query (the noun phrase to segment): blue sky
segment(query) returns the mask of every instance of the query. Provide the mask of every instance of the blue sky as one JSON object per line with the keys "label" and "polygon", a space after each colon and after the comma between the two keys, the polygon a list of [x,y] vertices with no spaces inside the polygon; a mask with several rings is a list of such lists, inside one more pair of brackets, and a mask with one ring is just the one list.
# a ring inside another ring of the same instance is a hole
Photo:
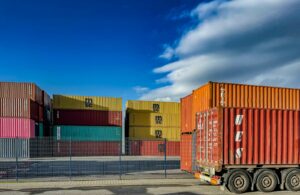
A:
{"label": "blue sky", "polygon": [[163,85],[154,81],[160,77],[153,73],[153,69],[166,63],[165,59],[158,58],[164,49],[164,44],[174,42],[182,33],[185,29],[193,25],[193,21],[186,17],[180,17],[198,5],[199,1],[187,0],[166,0],[162,1],[138,0],[121,1],[116,0],[104,1],[90,0],[80,1],[76,0],[62,1],[53,0],[49,1],[26,1],[19,0],[15,1],[0,1],[0,68],[0,81],[17,81],[34,82],[51,94],[67,94],[113,96],[123,97],[125,99],[137,99],[141,95],[133,89],[138,86],[147,86],[147,88],[155,88]]}
{"label": "blue sky", "polygon": [[123,97],[124,102],[128,99],[135,99],[176,101],[188,94],[194,89],[209,81],[231,82],[299,88],[300,84],[299,74],[300,70],[300,0],[294,0],[285,1],[279,0],[237,0],[233,1],[223,0],[200,1],[190,0],[125,0],[115,1],[83,0],[19,1],[0,1],[0,80],[17,81],[28,81],[35,82],[50,93],[109,96]]}

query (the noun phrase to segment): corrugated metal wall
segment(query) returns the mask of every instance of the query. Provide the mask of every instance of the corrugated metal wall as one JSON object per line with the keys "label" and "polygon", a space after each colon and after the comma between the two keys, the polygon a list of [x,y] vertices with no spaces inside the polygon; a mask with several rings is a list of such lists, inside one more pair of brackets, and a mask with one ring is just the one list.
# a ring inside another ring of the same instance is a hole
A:
{"label": "corrugated metal wall", "polygon": [[20,158],[29,158],[30,156],[30,140],[28,139],[10,139],[0,138],[0,158],[15,158],[16,156],[16,155]]}
{"label": "corrugated metal wall", "polygon": [[195,115],[193,115],[193,95],[191,94],[183,98],[181,98],[181,133],[188,133],[192,132],[195,128]]}

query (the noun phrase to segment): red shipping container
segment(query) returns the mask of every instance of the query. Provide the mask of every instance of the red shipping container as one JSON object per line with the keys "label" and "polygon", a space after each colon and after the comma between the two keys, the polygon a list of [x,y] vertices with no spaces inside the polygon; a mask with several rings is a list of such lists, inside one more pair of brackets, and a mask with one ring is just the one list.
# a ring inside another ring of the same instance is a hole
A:
{"label": "red shipping container", "polygon": [[183,134],[181,135],[180,150],[180,166],[181,170],[186,171],[191,173],[192,171],[192,134]]}
{"label": "red shipping container", "polygon": [[193,113],[193,109],[192,111],[193,105],[193,95],[191,94],[183,98],[181,98],[181,132],[184,133],[192,132],[195,128],[195,116]]}
{"label": "red shipping container", "polygon": [[53,149],[53,155],[56,156],[69,156],[71,150],[72,156],[117,156],[119,155],[121,150],[120,146],[120,142],[113,141],[99,142],[95,142],[87,141],[89,142],[81,141],[72,141],[71,143],[68,141],[56,141],[58,142],[54,142]]}
{"label": "red shipping container", "polygon": [[54,115],[53,113],[54,119],[54,124],[57,125],[80,125],[101,126],[122,126],[122,111],[111,111],[89,110],[64,110],[60,109],[62,110],[54,110]]}
{"label": "red shipping container", "polygon": [[43,121],[43,107],[37,103],[28,98],[0,98],[0,117],[8,117],[25,118],[32,119],[39,122]]}
{"label": "red shipping container", "polygon": [[296,165],[300,164],[299,155],[299,134],[300,128],[299,123],[300,111],[290,110],[268,109],[236,108],[229,108],[219,109],[215,108],[199,113],[197,119],[197,144],[197,159],[200,167],[214,167],[217,172],[221,171],[224,166],[231,165],[238,165],[242,167],[244,165]]}
{"label": "red shipping container", "polygon": [[[164,156],[165,154],[165,142],[163,141],[152,141],[136,140],[132,140],[130,141],[129,142],[129,155],[135,155],[140,156],[138,155],[145,156]],[[180,142],[172,141],[167,141],[166,148],[166,155],[169,156],[179,156],[180,154]]]}
{"label": "red shipping container", "polygon": [[35,121],[31,120],[32,119],[16,118],[12,118],[0,117],[0,138],[31,138],[35,137]]}

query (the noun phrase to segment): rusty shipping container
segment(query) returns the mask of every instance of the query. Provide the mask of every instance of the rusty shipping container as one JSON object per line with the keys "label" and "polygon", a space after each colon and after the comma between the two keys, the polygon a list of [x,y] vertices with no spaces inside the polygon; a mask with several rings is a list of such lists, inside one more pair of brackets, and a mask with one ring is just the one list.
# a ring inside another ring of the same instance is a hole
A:
{"label": "rusty shipping container", "polygon": [[183,98],[181,98],[181,133],[187,133],[192,132],[195,128],[195,116],[193,113],[193,95],[191,94]]}
{"label": "rusty shipping container", "polygon": [[208,82],[208,83],[193,91],[193,114],[212,108],[217,107],[236,107],[255,108],[278,109],[283,109],[300,110],[300,89],[285,88],[264,86],[260,86],[239,84],[224,83],[212,82]]}
{"label": "rusty shipping container", "polygon": [[57,125],[81,125],[102,126],[122,126],[122,112],[120,111],[110,111],[88,110],[53,110],[54,124]]}
{"label": "rusty shipping container", "polygon": [[43,104],[43,98],[42,91],[38,86],[33,83],[27,83],[9,82],[0,82],[0,97],[3,98],[29,98],[34,101],[41,105]]}
{"label": "rusty shipping container", "polygon": [[217,171],[221,171],[224,166],[231,165],[292,165],[296,165],[300,164],[299,151],[299,133],[300,128],[299,123],[300,111],[291,110],[271,109],[232,108],[215,108],[207,111],[201,112],[197,115],[197,121],[199,129],[197,129],[197,144],[199,149],[197,152],[198,165],[204,167],[213,167]]}
{"label": "rusty shipping container", "polygon": [[27,118],[32,119],[39,122],[43,121],[43,107],[37,103],[28,98],[0,98],[0,117],[10,117],[23,118]]}

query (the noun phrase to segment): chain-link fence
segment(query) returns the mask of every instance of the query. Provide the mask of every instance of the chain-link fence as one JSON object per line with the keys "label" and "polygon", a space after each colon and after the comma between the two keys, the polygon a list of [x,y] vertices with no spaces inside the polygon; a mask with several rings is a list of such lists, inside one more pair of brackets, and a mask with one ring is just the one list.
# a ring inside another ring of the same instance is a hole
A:
{"label": "chain-link fence", "polygon": [[52,180],[56,180],[99,179],[126,179],[149,178],[182,178],[184,176],[180,170],[180,159],[179,155],[180,149],[180,143],[175,141],[159,140],[134,140],[126,139],[124,144],[120,141],[72,141],[72,138],[66,141],[62,141],[52,137],[44,137],[46,138],[22,139],[16,139],[0,138],[0,181],[21,180],[43,180],[47,181]]}

